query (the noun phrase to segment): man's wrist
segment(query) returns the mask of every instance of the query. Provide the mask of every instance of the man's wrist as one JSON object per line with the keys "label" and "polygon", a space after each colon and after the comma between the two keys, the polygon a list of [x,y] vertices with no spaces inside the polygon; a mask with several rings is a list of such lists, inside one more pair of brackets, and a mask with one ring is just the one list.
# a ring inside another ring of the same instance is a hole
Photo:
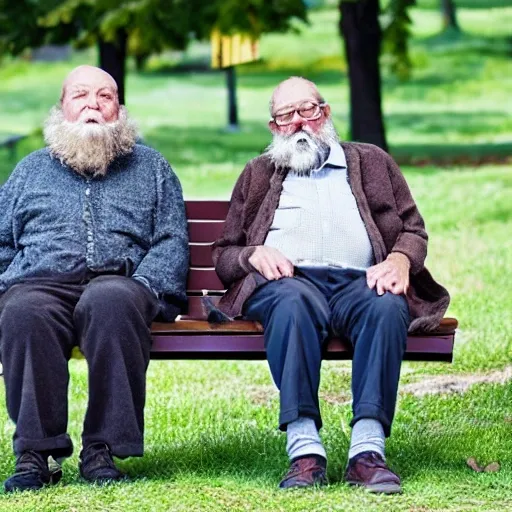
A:
{"label": "man's wrist", "polygon": [[408,270],[410,270],[411,264],[410,260],[409,260],[408,256],[403,253],[399,252],[392,252],[388,255],[387,260],[393,261],[404,264],[406,265]]}

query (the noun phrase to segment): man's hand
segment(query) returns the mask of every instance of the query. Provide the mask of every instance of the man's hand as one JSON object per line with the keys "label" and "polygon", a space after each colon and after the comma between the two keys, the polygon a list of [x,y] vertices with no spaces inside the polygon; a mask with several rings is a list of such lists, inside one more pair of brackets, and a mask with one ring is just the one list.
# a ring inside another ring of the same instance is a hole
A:
{"label": "man's hand", "polygon": [[401,253],[396,252],[389,254],[386,260],[367,269],[367,283],[370,289],[376,288],[378,295],[382,295],[387,291],[397,295],[406,294],[409,286],[409,276],[410,262],[407,256]]}
{"label": "man's hand", "polygon": [[294,271],[294,266],[281,252],[274,248],[263,246],[257,246],[248,261],[259,273],[269,280],[277,280],[286,277],[293,277]]}

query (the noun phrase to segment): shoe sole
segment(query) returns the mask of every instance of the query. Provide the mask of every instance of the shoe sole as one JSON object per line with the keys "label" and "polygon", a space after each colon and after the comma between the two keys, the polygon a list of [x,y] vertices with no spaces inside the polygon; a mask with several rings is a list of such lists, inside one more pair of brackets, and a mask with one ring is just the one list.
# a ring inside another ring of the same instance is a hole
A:
{"label": "shoe sole", "polygon": [[364,489],[369,492],[373,493],[388,494],[398,494],[402,492],[401,486],[397,484],[391,483],[387,483],[364,485],[359,482],[347,481],[346,483],[352,486],[359,487]]}
{"label": "shoe sole", "polygon": [[12,486],[4,484],[4,489],[6,493],[16,492],[16,491],[20,492],[29,491],[37,491],[49,486],[57,484],[61,479],[63,474],[60,468],[50,473],[49,481],[39,486],[25,486],[25,487],[14,485],[16,486]]}
{"label": "shoe sole", "polygon": [[316,481],[318,482],[310,483],[311,484],[304,483],[300,483],[293,485],[287,486],[283,486],[279,485],[278,489],[282,490],[299,489],[310,488],[323,487],[328,485],[328,481]]}

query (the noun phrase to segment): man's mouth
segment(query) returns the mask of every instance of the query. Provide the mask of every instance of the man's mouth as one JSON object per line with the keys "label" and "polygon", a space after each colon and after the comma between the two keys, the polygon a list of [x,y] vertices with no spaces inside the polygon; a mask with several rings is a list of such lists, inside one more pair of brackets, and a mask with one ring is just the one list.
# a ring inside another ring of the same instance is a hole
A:
{"label": "man's mouth", "polygon": [[87,125],[88,124],[99,124],[98,121],[97,121],[93,119],[90,119],[85,121]]}

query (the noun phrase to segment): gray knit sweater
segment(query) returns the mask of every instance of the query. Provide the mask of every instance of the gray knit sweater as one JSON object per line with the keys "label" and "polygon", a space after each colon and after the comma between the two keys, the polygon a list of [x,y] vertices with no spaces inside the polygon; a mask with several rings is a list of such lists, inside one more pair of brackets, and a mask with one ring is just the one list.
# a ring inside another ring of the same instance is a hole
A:
{"label": "gray knit sweater", "polygon": [[19,163],[8,180],[0,189],[0,293],[15,283],[29,279],[41,278],[67,282],[83,282],[97,274],[116,274],[144,278],[162,300],[162,317],[172,321],[186,303],[186,280],[188,265],[188,238],[184,204],[180,183],[163,156],[153,149],[137,144],[132,153],[117,159],[111,164],[105,177],[85,178],[50,156],[48,149],[43,149],[30,154]]}

